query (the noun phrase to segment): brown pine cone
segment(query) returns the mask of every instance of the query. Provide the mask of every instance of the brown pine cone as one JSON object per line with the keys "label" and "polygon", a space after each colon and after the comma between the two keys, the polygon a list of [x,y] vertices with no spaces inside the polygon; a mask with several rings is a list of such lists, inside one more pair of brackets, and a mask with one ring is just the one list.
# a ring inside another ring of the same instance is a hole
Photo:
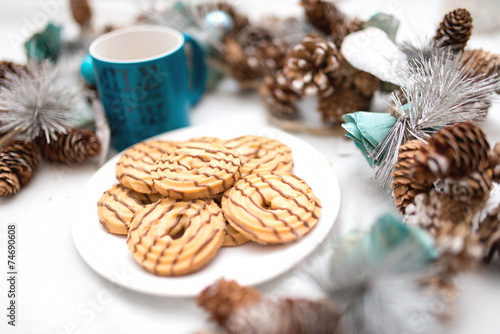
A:
{"label": "brown pine cone", "polygon": [[405,214],[406,207],[410,204],[414,203],[415,196],[421,193],[428,193],[433,187],[432,183],[425,184],[417,183],[412,176],[412,170],[415,163],[414,156],[417,151],[425,144],[419,140],[412,140],[401,146],[399,150],[398,160],[394,167],[392,175],[393,180],[391,186],[393,190],[393,196],[396,206],[402,214]]}
{"label": "brown pine cone", "polygon": [[336,46],[340,49],[343,39],[349,34],[362,29],[364,22],[360,20],[347,17],[340,11],[334,3],[320,0],[301,0],[301,4],[304,8],[306,17],[312,25],[327,35],[332,37]]}
{"label": "brown pine cone", "polygon": [[415,155],[415,159],[414,176],[417,182],[427,183],[435,181],[436,179],[455,178],[463,177],[474,171],[484,172],[489,166],[489,154],[490,148],[485,135],[481,128],[469,121],[455,124],[440,130],[429,139],[428,144],[424,146]]}
{"label": "brown pine cone", "polygon": [[467,49],[461,54],[459,58],[463,65],[465,67],[469,77],[481,76],[483,78],[492,76],[498,73],[500,69],[500,56],[480,49]]}
{"label": "brown pine cone", "polygon": [[6,76],[6,72],[18,73],[25,70],[27,66],[13,62],[5,60],[0,60],[0,80],[4,80],[6,79],[5,74]]}
{"label": "brown pine cone", "polygon": [[263,80],[260,89],[260,94],[262,99],[273,115],[279,118],[288,119],[293,119],[297,118],[299,113],[297,108],[294,103],[299,99],[299,95],[291,88],[290,82],[284,75],[282,71],[278,71],[274,76],[267,75]]}
{"label": "brown pine cone", "polygon": [[242,308],[261,300],[261,296],[258,291],[250,287],[242,287],[234,281],[228,281],[221,279],[205,289],[197,298],[197,304],[211,314],[211,319],[221,326],[224,327],[230,314],[239,308]]}
{"label": "brown pine cone", "polygon": [[17,140],[9,142],[2,147],[0,151],[0,162],[7,165],[18,178],[21,188],[28,183],[37,169],[41,159],[41,152],[39,147],[36,143]]}
{"label": "brown pine cone", "polygon": [[318,97],[318,103],[317,110],[321,115],[322,121],[326,123],[339,124],[343,122],[343,115],[358,111],[369,110],[372,98],[364,96],[359,90],[353,89],[348,89],[341,87],[335,89],[333,94],[325,98]]}
{"label": "brown pine cone", "polygon": [[70,6],[72,15],[74,20],[82,27],[89,27],[92,16],[92,10],[87,0],[70,0]]}
{"label": "brown pine cone", "polygon": [[224,50],[221,54],[221,59],[227,66],[233,78],[242,83],[254,81],[262,76],[263,70],[258,59],[255,57],[250,57],[245,54],[243,47],[239,44],[235,38],[227,38],[224,43]]}
{"label": "brown pine cone", "polygon": [[471,35],[473,26],[471,14],[465,9],[460,8],[452,11],[446,14],[435,33],[434,42],[438,47],[450,47],[453,51],[458,52],[463,50]]}
{"label": "brown pine cone", "polygon": [[305,96],[319,95],[321,97],[327,97],[333,94],[334,88],[334,82],[339,73],[339,64],[337,58],[337,49],[334,44],[320,37],[312,35],[308,35],[295,45],[288,50],[284,73],[291,82],[294,90]]}
{"label": "brown pine cone", "polygon": [[0,161],[0,197],[10,197],[17,193],[21,189],[21,185],[17,176],[5,162]]}
{"label": "brown pine cone", "polygon": [[490,153],[490,167],[492,171],[492,178],[493,182],[498,183],[500,183],[500,142],[499,142],[497,143],[496,143],[493,149]]}
{"label": "brown pine cone", "polygon": [[485,261],[490,262],[495,254],[495,253],[500,252],[500,205],[499,205],[487,214],[487,215],[480,224],[477,231],[480,240],[483,244],[485,248]]}
{"label": "brown pine cone", "polygon": [[59,135],[56,141],[52,140],[49,144],[45,139],[40,140],[40,144],[43,156],[50,161],[65,163],[79,163],[94,157],[100,152],[101,146],[100,142],[95,133],[91,131],[82,129],[71,129],[68,133]]}

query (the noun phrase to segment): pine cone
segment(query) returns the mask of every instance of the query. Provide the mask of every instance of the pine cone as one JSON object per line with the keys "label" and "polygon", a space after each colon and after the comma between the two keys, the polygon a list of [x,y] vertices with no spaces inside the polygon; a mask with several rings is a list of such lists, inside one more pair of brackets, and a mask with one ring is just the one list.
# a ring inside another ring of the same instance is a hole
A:
{"label": "pine cone", "polygon": [[221,279],[214,284],[206,288],[197,298],[197,304],[211,314],[211,319],[221,326],[224,327],[230,314],[239,308],[245,307],[250,304],[255,303],[261,300],[260,293],[251,287],[242,287],[234,281],[228,281]]}
{"label": "pine cone", "polygon": [[489,167],[489,154],[490,148],[485,135],[481,128],[471,122],[461,122],[440,130],[429,139],[428,144],[424,146],[415,155],[415,160],[414,175],[416,182],[427,183],[432,182],[437,179],[454,178],[458,178],[463,177],[474,171],[484,172]]}
{"label": "pine cone", "polygon": [[439,230],[448,224],[452,224],[467,223],[471,221],[472,215],[470,208],[458,201],[452,198],[447,194],[433,189],[426,193],[421,193],[414,197],[414,202],[406,207],[405,214],[405,221],[411,224],[420,226],[427,230],[431,235],[436,236]]}
{"label": "pine cone", "polygon": [[74,20],[82,27],[89,27],[92,16],[92,10],[87,0],[70,0],[70,6],[72,15]]}
{"label": "pine cone", "polygon": [[359,90],[353,89],[348,89],[341,87],[335,89],[333,94],[325,98],[319,97],[317,109],[321,116],[323,122],[328,123],[339,124],[343,122],[342,116],[348,113],[365,110],[369,110],[372,98],[364,96]]}
{"label": "pine cone", "polygon": [[58,139],[49,143],[43,139],[40,142],[43,156],[48,160],[58,162],[71,164],[72,163],[79,163],[94,157],[100,152],[101,146],[100,142],[95,133],[91,131],[82,129],[71,129],[68,133],[59,135]]}
{"label": "pine cone", "polygon": [[487,214],[486,218],[481,222],[478,228],[477,233],[479,239],[483,244],[485,248],[485,261],[489,263],[492,259],[496,252],[500,252],[500,205]]}
{"label": "pine cone", "polygon": [[461,9],[456,9],[446,14],[435,33],[434,42],[438,47],[450,47],[453,51],[458,52],[463,50],[471,35],[473,26],[471,14],[466,9],[460,8]]}
{"label": "pine cone", "polygon": [[349,34],[362,29],[364,22],[358,19],[353,19],[346,16],[340,11],[334,3],[320,0],[301,0],[301,5],[304,7],[306,16],[309,22],[315,27],[327,35],[332,37],[336,46],[340,49],[343,39]]}
{"label": "pine cone", "polygon": [[337,58],[337,49],[334,44],[317,36],[310,35],[305,37],[288,51],[284,72],[288,79],[291,80],[293,89],[305,96],[319,95],[321,97],[327,97],[333,94],[334,88],[334,82],[339,72],[339,64]]}
{"label": "pine cone", "polygon": [[331,307],[324,303],[312,301],[304,299],[283,299],[273,300],[265,299],[238,309],[231,313],[229,318],[225,327],[229,334],[253,334],[257,333],[276,334],[336,334],[340,315]]}
{"label": "pine cone", "polygon": [[492,171],[492,178],[493,182],[498,183],[500,183],[500,142],[499,142],[497,143],[496,143],[493,149],[490,153],[490,167]]}
{"label": "pine cone", "polygon": [[221,279],[213,285],[205,289],[197,298],[198,304],[212,315],[212,320],[225,329],[228,334],[252,334],[256,333],[277,334],[308,334],[312,333],[319,334],[335,334],[339,321],[339,314],[330,306],[324,303],[301,299],[281,299],[275,300],[263,299],[257,291],[249,287],[241,287],[235,282]]}
{"label": "pine cone", "polygon": [[279,118],[288,119],[295,119],[299,115],[298,110],[294,104],[299,99],[299,95],[291,88],[290,82],[284,75],[282,71],[278,71],[274,76],[266,76],[263,80],[260,89],[260,95],[272,114]]}
{"label": "pine cone", "polygon": [[41,154],[39,146],[35,143],[18,140],[10,141],[2,147],[0,151],[0,164],[7,165],[18,178],[21,188],[28,183],[37,169],[41,159]]}
{"label": "pine cone", "polygon": [[480,49],[466,49],[460,56],[460,60],[465,68],[467,73],[469,77],[481,76],[481,78],[486,78],[498,74],[500,67],[500,56]]}
{"label": "pine cone", "polygon": [[246,55],[242,46],[233,38],[227,38],[224,43],[225,48],[221,55],[221,59],[228,67],[234,79],[241,83],[249,82],[257,79],[262,76],[263,70],[258,59],[254,57],[250,57]]}
{"label": "pine cone", "polygon": [[19,191],[21,187],[19,180],[17,176],[5,162],[0,161],[0,197],[11,197]]}
{"label": "pine cone", "polygon": [[405,214],[406,207],[410,204],[414,202],[415,196],[421,193],[428,193],[433,187],[432,183],[425,184],[417,183],[412,176],[412,170],[415,163],[414,155],[425,144],[419,140],[412,140],[401,146],[399,150],[398,160],[394,167],[394,170],[392,176],[393,180],[391,186],[393,190],[393,196],[397,207],[402,214]]}
{"label": "pine cone", "polygon": [[273,73],[277,70],[283,68],[286,58],[286,54],[288,47],[286,43],[273,37],[270,31],[261,27],[251,25],[247,25],[237,36],[237,43],[242,46],[244,52],[248,57],[257,59],[260,67],[264,73],[268,74]]}
{"label": "pine cone", "polygon": [[492,178],[491,179],[492,171],[488,170],[485,172],[481,172],[475,171],[464,177],[456,179],[448,178],[443,181],[443,191],[448,194],[454,199],[464,204],[471,206],[482,205],[487,201],[490,196],[490,193],[493,187]]}
{"label": "pine cone", "polygon": [[463,271],[471,268],[474,264],[479,262],[483,257],[484,249],[477,234],[472,233],[471,226],[465,223],[446,223],[437,232],[435,236],[436,245],[440,254],[440,260],[445,267],[452,273]]}

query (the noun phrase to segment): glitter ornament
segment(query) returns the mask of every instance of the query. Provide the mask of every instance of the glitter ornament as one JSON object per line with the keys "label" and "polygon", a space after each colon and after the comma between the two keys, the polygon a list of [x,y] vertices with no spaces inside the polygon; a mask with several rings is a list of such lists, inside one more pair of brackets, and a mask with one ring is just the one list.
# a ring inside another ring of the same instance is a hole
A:
{"label": "glitter ornament", "polygon": [[222,40],[224,36],[228,34],[234,28],[234,23],[230,15],[225,12],[221,10],[217,10],[208,13],[203,20],[205,28],[211,36],[213,38],[217,40]]}

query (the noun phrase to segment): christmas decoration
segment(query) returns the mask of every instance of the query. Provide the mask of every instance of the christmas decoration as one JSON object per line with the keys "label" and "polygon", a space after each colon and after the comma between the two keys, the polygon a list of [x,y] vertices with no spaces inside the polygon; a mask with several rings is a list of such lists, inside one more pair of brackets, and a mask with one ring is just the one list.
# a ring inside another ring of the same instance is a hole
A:
{"label": "christmas decoration", "polygon": [[4,197],[8,197],[13,195],[29,182],[38,166],[41,158],[40,148],[35,143],[16,140],[6,143],[0,150],[0,196]]}
{"label": "christmas decoration", "polygon": [[477,232],[479,239],[485,248],[485,261],[490,262],[494,255],[500,251],[500,205],[489,212],[480,225]]}
{"label": "christmas decoration", "polygon": [[56,139],[48,142],[43,137],[40,142],[43,156],[50,161],[66,163],[70,164],[75,163],[79,163],[94,157],[99,154],[101,147],[100,141],[99,140],[94,132],[88,130],[78,129],[71,129],[66,133],[58,135]]}
{"label": "christmas decoration", "polygon": [[[392,168],[397,161],[399,147],[408,141],[414,139],[426,140],[439,129],[452,124],[469,120],[479,121],[485,119],[490,102],[490,96],[494,92],[499,81],[499,77],[479,77],[471,78],[466,74],[467,70],[464,64],[458,59],[444,53],[438,53],[427,59],[411,62],[408,68],[401,74],[400,83],[405,103],[404,107],[400,98],[394,93],[393,98],[396,107],[392,109],[397,121],[371,154],[374,164],[375,173],[374,178],[382,187],[388,187],[391,183]],[[379,117],[387,117],[385,113]]]}
{"label": "christmas decoration", "polygon": [[220,40],[230,32],[231,32],[234,27],[234,23],[230,15],[223,11],[219,10],[210,12],[203,18],[205,27],[207,30],[215,39]]}
{"label": "christmas decoration", "polygon": [[436,31],[434,38],[434,43],[439,47],[450,47],[455,53],[463,50],[472,33],[472,18],[470,14],[466,9],[461,8],[447,13]]}
{"label": "christmas decoration", "polygon": [[0,140],[0,144],[17,134],[24,133],[27,140],[34,140],[40,136],[44,136],[48,142],[55,139],[57,133],[65,133],[70,127],[71,122],[74,117],[70,110],[78,95],[80,87],[72,78],[64,74],[62,66],[54,65],[47,61],[39,63],[33,62],[28,63],[25,70],[16,73],[6,70],[5,75],[8,81],[4,81],[4,86],[0,91],[0,110],[6,110],[0,114],[0,131],[8,134]]}
{"label": "christmas decoration", "polygon": [[228,334],[248,334],[255,333],[278,334],[282,333],[295,334],[304,334],[309,333],[328,334],[337,333],[339,315],[332,306],[322,302],[318,302],[305,299],[295,299],[287,298],[272,300],[263,298],[256,290],[248,287],[241,287],[235,282],[222,279],[207,288],[197,297],[198,304],[211,314],[212,320],[225,329]]}

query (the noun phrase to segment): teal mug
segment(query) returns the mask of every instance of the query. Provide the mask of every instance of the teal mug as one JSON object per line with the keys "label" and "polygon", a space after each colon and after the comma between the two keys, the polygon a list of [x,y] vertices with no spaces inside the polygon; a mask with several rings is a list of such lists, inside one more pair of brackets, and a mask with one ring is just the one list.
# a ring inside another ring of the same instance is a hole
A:
{"label": "teal mug", "polygon": [[[90,44],[89,51],[93,65],[98,90],[111,130],[111,143],[116,149],[121,150],[142,140],[166,131],[189,126],[189,110],[201,97],[205,88],[206,71],[203,52],[197,42],[190,37],[172,28],[161,26],[133,26],[110,32],[99,37]],[[191,47],[191,63],[189,72],[184,47],[187,42]]]}

